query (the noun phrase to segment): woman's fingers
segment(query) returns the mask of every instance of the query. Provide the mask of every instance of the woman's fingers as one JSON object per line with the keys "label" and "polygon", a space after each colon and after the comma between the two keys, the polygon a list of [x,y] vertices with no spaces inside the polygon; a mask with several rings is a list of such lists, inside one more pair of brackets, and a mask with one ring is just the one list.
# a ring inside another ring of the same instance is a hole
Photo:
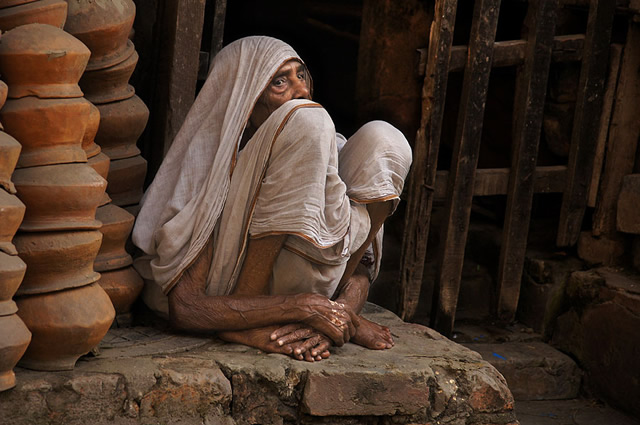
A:
{"label": "woman's fingers", "polygon": [[272,332],[270,336],[270,341],[274,341],[299,329],[303,327],[305,325],[298,323],[291,323],[293,324],[288,324],[277,329]]}
{"label": "woman's fingers", "polygon": [[292,343],[305,340],[315,333],[313,329],[309,327],[302,327],[277,339],[277,344],[281,346]]}

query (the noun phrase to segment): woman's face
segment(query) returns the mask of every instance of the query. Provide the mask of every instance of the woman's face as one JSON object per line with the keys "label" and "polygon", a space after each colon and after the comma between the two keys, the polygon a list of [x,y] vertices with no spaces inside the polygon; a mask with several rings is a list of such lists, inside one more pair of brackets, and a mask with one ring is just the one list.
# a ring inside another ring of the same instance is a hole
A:
{"label": "woman's face", "polygon": [[251,125],[256,129],[268,118],[270,114],[287,101],[294,99],[310,99],[309,78],[306,68],[303,64],[296,60],[292,59],[281,66],[272,79],[257,101],[250,119]]}

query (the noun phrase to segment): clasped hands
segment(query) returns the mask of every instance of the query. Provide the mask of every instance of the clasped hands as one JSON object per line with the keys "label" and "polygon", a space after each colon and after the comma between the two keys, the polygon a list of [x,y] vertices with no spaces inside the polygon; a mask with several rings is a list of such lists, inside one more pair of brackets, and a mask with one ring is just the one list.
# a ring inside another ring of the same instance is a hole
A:
{"label": "clasped hands", "polygon": [[314,361],[328,358],[330,354],[328,350],[331,345],[341,346],[354,336],[360,323],[359,317],[345,304],[331,300],[323,296],[311,294],[301,294],[296,305],[306,311],[302,321],[298,323],[287,324],[274,330],[269,339],[281,347],[290,347],[292,356],[299,360]]}

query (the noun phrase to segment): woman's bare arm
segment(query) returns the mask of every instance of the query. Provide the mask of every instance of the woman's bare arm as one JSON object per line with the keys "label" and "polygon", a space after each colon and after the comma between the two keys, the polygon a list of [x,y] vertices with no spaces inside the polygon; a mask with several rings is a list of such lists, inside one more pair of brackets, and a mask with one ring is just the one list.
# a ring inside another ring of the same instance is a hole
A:
{"label": "woman's bare arm", "polygon": [[287,296],[259,295],[268,293],[268,285],[273,263],[284,242],[284,236],[272,236],[263,238],[250,240],[247,253],[235,292],[227,296],[208,296],[204,290],[213,252],[211,240],[191,267],[187,269],[178,283],[169,294],[169,305],[170,319],[173,326],[179,329],[200,332],[227,331],[253,329],[273,325],[302,322],[325,334],[337,345],[341,345],[348,341],[355,330],[352,320],[352,312],[321,295],[313,294],[302,294]]}

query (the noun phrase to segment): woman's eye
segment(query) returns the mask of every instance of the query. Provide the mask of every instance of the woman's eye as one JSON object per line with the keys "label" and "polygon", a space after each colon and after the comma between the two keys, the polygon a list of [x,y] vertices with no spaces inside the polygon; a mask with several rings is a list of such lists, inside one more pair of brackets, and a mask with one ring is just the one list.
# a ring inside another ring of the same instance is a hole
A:
{"label": "woman's eye", "polygon": [[285,84],[285,80],[282,78],[277,78],[279,79],[275,79],[272,83],[272,85],[276,87],[280,87]]}
{"label": "woman's eye", "polygon": [[304,72],[303,74],[302,72],[297,74],[297,78],[301,80],[306,80],[306,76]]}

